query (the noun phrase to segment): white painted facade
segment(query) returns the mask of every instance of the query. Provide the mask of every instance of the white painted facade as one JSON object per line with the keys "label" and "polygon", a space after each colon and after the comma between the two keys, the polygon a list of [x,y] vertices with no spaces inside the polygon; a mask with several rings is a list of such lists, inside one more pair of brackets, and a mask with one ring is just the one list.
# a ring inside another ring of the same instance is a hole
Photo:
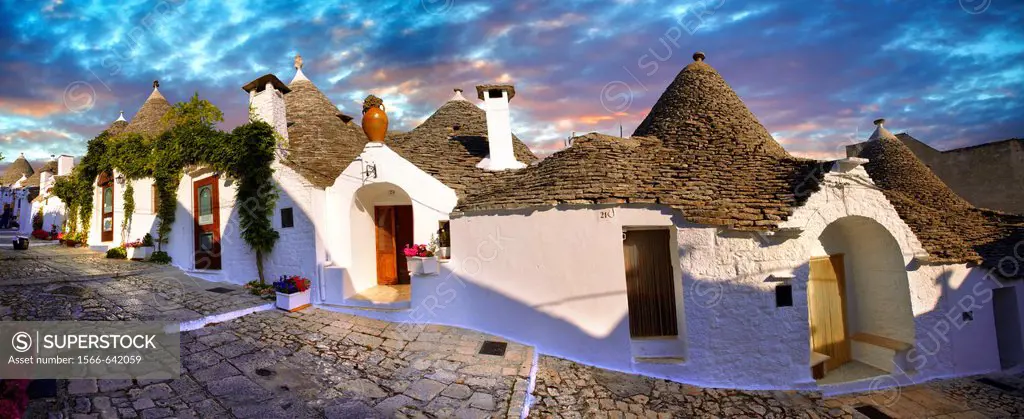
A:
{"label": "white painted facade", "polygon": [[[432,323],[466,327],[536,346],[538,351],[602,367],[704,386],[756,389],[811,388],[818,386],[811,376],[807,296],[808,260],[827,253],[846,252],[847,296],[856,304],[847,309],[851,335],[863,331],[914,345],[902,359],[877,347],[855,349],[854,360],[893,372],[874,379],[822,388],[827,392],[840,392],[1001,370],[1000,357],[1021,360],[1024,350],[1018,342],[999,354],[992,293],[998,287],[1020,307],[1024,304],[1024,287],[987,278],[983,270],[962,265],[920,265],[927,253],[865,172],[854,164],[827,174],[825,184],[783,224],[779,235],[733,231],[686,222],[677,211],[658,206],[634,205],[467,213],[451,220],[452,258],[437,276],[414,276],[410,311],[370,314],[376,317],[413,324]],[[662,228],[672,231],[672,251],[678,253],[676,297],[679,338],[651,342],[630,338],[622,244],[623,229]],[[775,288],[780,283],[792,285],[793,307],[776,307]],[[878,267],[897,269],[879,275],[871,271]],[[1005,332],[1019,339],[1024,330]],[[1020,329],[1019,311],[1011,321]],[[970,310],[973,320],[965,321],[964,312]]]}
{"label": "white painted facade", "polygon": [[[407,244],[427,244],[437,231],[441,220],[447,220],[458,199],[453,190],[400,156],[384,144],[371,142],[367,144],[358,158],[350,164],[326,191],[322,234],[325,238],[324,274],[321,286],[315,295],[316,303],[341,304],[356,293],[377,285],[374,207],[385,205],[411,205],[413,213],[413,243],[397,243],[400,248]],[[367,168],[372,168],[373,175],[367,175]]]}

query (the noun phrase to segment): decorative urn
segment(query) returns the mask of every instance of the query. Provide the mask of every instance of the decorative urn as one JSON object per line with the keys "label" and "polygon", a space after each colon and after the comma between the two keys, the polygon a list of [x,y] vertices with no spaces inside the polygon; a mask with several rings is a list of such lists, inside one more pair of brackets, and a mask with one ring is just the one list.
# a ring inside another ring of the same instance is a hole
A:
{"label": "decorative urn", "polygon": [[382,99],[373,95],[370,95],[364,100],[362,114],[363,112],[362,125],[363,131],[371,142],[383,143],[388,129],[388,120]]}

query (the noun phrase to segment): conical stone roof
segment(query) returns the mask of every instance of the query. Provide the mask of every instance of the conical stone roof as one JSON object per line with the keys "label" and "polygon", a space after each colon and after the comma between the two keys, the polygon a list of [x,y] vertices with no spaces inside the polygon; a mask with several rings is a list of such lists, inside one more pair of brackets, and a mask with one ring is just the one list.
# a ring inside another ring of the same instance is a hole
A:
{"label": "conical stone roof", "polygon": [[22,178],[22,176],[29,177],[33,175],[34,171],[29,162],[25,159],[23,153],[9,165],[0,179],[0,186],[10,186],[12,185]]}
{"label": "conical stone roof", "polygon": [[322,188],[333,185],[336,178],[361,152],[368,139],[357,125],[347,122],[351,119],[343,113],[309,80],[303,76],[294,79],[289,85],[291,92],[285,95],[286,111],[289,124],[288,131],[288,154],[284,163],[295,170],[317,187]]}
{"label": "conical stone roof", "polygon": [[[171,106],[158,90],[159,83],[154,80],[152,92],[132,119],[125,127],[123,132],[134,133],[151,136],[158,135],[163,132],[165,128],[161,120],[166,113],[171,110]],[[116,124],[124,121],[115,121]]]}
{"label": "conical stone roof", "polygon": [[[439,108],[421,124],[408,133],[394,134],[387,144],[404,158],[450,187],[461,197],[465,191],[480,184],[482,180],[489,178],[495,173],[476,167],[478,163],[488,155],[489,151],[485,111],[467,100],[461,94],[461,90],[456,90],[454,97]],[[513,135],[513,151],[518,161],[529,164],[539,160],[525,144]]]}
{"label": "conical stone roof", "polygon": [[[886,130],[879,119],[875,132],[857,156],[870,159],[865,168],[874,182],[881,190],[929,253],[931,261],[937,263],[954,263],[977,262],[996,268],[1000,259],[1013,253],[1013,245],[1024,241],[1024,217],[977,208],[958,196],[929,169],[903,142]],[[1024,269],[1020,269],[1019,276],[1024,276]]]}
{"label": "conical stone roof", "polygon": [[[792,157],[772,138],[715,70],[703,62],[704,54],[696,53],[694,62],[681,71],[630,139],[591,134],[576,140],[572,146],[545,159],[535,166],[505,174],[466,198],[458,208],[464,211],[506,209],[564,204],[583,205],[610,203],[652,203],[677,208],[687,220],[699,224],[724,226],[740,230],[766,230],[775,228],[786,219],[816,191],[830,163]],[[639,145],[630,148],[619,142]],[[630,155],[645,156],[638,161]]]}
{"label": "conical stone roof", "polygon": [[44,172],[49,172],[53,176],[57,174],[58,165],[56,160],[50,160],[43,165],[40,169],[36,171],[30,176],[27,179],[23,186],[28,187],[40,187],[41,175]]}
{"label": "conical stone roof", "polygon": [[766,155],[781,158],[789,157],[788,153],[776,142],[717,71],[704,61],[704,54],[697,52],[694,56],[694,60],[681,71],[653,106],[651,111],[634,132],[633,136],[651,136],[660,138],[666,145],[688,153],[699,153],[706,157],[730,160],[746,154]]}

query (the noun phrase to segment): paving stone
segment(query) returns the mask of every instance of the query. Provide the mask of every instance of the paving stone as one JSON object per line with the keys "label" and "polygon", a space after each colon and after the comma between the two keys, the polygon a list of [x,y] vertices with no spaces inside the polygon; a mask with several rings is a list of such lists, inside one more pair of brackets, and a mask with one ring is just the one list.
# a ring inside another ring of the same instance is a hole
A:
{"label": "paving stone", "polygon": [[380,398],[385,397],[389,394],[378,386],[378,385],[367,379],[356,379],[358,380],[346,381],[336,387],[339,391],[352,393],[363,398]]}
{"label": "paving stone", "polygon": [[100,392],[105,393],[130,388],[133,384],[132,380],[128,379],[111,379],[107,380],[101,379],[97,381],[98,387]]}
{"label": "paving stone", "polygon": [[434,398],[444,390],[446,386],[442,383],[428,379],[422,379],[413,383],[404,393],[405,394],[415,399],[423,401],[428,401]]}
{"label": "paving stone", "polygon": [[410,397],[403,394],[399,394],[385,399],[379,402],[375,407],[384,417],[394,417],[396,412],[400,409],[406,406],[415,406],[419,404]]}
{"label": "paving stone", "polygon": [[466,399],[473,395],[473,391],[468,386],[461,384],[450,384],[441,394],[445,396],[457,399]]}
{"label": "paving stone", "polygon": [[157,419],[170,417],[174,414],[173,410],[169,408],[159,407],[142,410],[140,416],[144,419]]}
{"label": "paving stone", "polygon": [[151,408],[155,406],[154,402],[152,400],[145,398],[141,398],[132,402],[132,406],[135,410],[139,411]]}
{"label": "paving stone", "polygon": [[360,401],[348,401],[338,404],[332,405],[324,409],[324,414],[327,419],[364,419],[385,418],[379,411]]}
{"label": "paving stone", "polygon": [[493,396],[489,394],[477,392],[472,395],[469,400],[470,406],[489,411],[495,410],[495,404]]}
{"label": "paving stone", "polygon": [[68,392],[72,395],[89,394],[96,393],[98,390],[97,380],[93,379],[79,379],[75,380],[69,380],[68,387]]}

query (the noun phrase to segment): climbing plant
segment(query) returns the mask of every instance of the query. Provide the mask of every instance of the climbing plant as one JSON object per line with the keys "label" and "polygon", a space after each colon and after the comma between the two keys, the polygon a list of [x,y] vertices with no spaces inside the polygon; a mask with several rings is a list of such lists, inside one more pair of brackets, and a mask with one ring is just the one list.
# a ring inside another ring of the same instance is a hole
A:
{"label": "climbing plant", "polygon": [[[177,191],[183,174],[188,167],[202,166],[224,174],[236,181],[235,205],[239,207],[241,237],[254,252],[261,282],[265,282],[263,271],[263,257],[270,253],[279,238],[278,232],[273,229],[271,218],[278,196],[272,179],[275,142],[275,130],[263,121],[253,120],[228,132],[218,130],[215,124],[223,121],[223,114],[217,107],[195,94],[188,101],[175,104],[160,120],[166,130],[158,135],[150,137],[127,133],[114,136],[104,132],[89,142],[87,154],[71,176],[58,182],[54,192],[67,204],[69,213],[76,209],[86,225],[92,210],[92,186],[101,172],[116,170],[129,181],[148,177],[153,179],[158,197],[157,217],[159,221],[157,232],[157,245],[168,243],[177,208]],[[134,206],[130,181],[125,193],[125,218],[122,228],[127,228]]]}

